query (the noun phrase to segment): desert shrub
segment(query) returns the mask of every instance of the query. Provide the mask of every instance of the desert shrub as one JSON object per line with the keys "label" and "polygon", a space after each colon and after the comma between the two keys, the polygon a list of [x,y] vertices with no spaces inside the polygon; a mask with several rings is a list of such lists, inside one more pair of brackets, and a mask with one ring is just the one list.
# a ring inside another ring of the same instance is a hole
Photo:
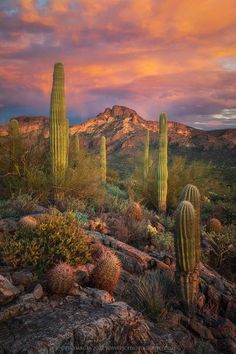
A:
{"label": "desert shrub", "polygon": [[[169,162],[168,167],[168,172],[169,176],[168,181],[168,194],[167,199],[168,209],[172,210],[176,208],[179,201],[180,194],[185,185],[189,183],[196,185],[200,189],[201,195],[205,195],[209,191],[213,190],[217,192],[222,190],[222,176],[218,174],[216,176],[216,170],[214,166],[208,163],[197,161],[189,161],[185,158],[180,156],[173,156]],[[156,162],[154,158],[150,168],[149,173],[146,179],[146,187],[144,187],[143,176],[143,165],[138,163],[134,174],[129,178],[128,183],[129,193],[132,198],[140,200],[146,205],[157,208],[156,192],[157,188],[156,183]]]}
{"label": "desert shrub", "polygon": [[77,210],[74,211],[75,218],[81,225],[85,227],[86,226],[88,225],[88,221],[89,219],[87,214],[86,213],[82,213]]}
{"label": "desert shrub", "polygon": [[115,196],[107,195],[102,205],[100,205],[97,209],[97,211],[104,212],[108,212],[121,213],[126,209],[129,202],[127,200]]}
{"label": "desert shrub", "polygon": [[174,238],[172,233],[167,231],[165,232],[161,232],[156,235],[153,236],[154,242],[153,242],[156,246],[158,250],[169,253],[173,253],[174,251]]}
{"label": "desert shrub", "polygon": [[219,235],[214,232],[206,233],[207,239],[213,250],[209,256],[209,264],[214,268],[221,274],[226,276],[231,279],[234,273],[234,269],[236,265],[236,225],[228,225],[224,226],[222,231]]}
{"label": "desert shrub", "polygon": [[128,220],[133,221],[139,221],[143,219],[143,211],[141,205],[139,203],[132,201],[130,201],[125,211],[125,215]]}
{"label": "desert shrub", "polygon": [[83,213],[84,212],[86,211],[86,202],[78,198],[68,197],[63,200],[63,209],[66,211],[74,211],[76,210]]}
{"label": "desert shrub", "polygon": [[87,237],[81,228],[79,223],[73,213],[70,212],[65,214],[58,214],[46,215],[36,228],[27,228],[20,225],[13,236],[7,236],[3,246],[2,257],[6,263],[14,267],[32,265],[39,271],[45,271],[51,266],[61,261],[74,265],[78,263],[84,263],[89,260],[90,256]]}
{"label": "desert shrub", "polygon": [[236,204],[234,199],[233,198],[229,198],[224,201],[216,202],[215,203],[210,201],[204,203],[202,208],[201,215],[203,222],[205,222],[209,219],[213,217],[221,220],[224,225],[236,224]]}
{"label": "desert shrub", "polygon": [[126,191],[120,189],[118,186],[110,184],[106,184],[106,191],[108,195],[119,198],[120,199],[127,199],[128,197],[128,195]]}
{"label": "desert shrub", "polygon": [[107,221],[110,231],[111,235],[120,241],[125,242],[127,242],[129,238],[129,230],[127,226],[123,217],[122,216],[120,217],[109,217],[108,216]]}
{"label": "desert shrub", "polygon": [[174,226],[175,222],[174,216],[173,215],[169,215],[161,214],[159,216],[159,221],[165,228],[166,229],[170,231],[173,231]]}
{"label": "desert shrub", "polygon": [[146,244],[148,240],[148,236],[147,229],[148,221],[144,219],[140,221],[136,221],[132,220],[126,221],[126,226],[127,224],[129,234],[128,238],[128,242],[134,246],[139,248],[142,244]]}
{"label": "desert shrub", "polygon": [[139,279],[137,283],[132,283],[131,295],[131,304],[139,310],[143,312],[152,320],[156,322],[161,320],[167,314],[170,307],[171,302],[175,297],[175,285],[172,274],[167,272],[168,271],[163,272],[158,270],[152,270],[144,273]]}
{"label": "desert shrub", "polygon": [[3,202],[2,207],[0,204],[0,216],[3,217],[16,217],[24,215],[31,213],[34,213],[36,209],[38,201],[38,198],[31,195],[25,194],[21,194],[21,192],[18,196],[13,194],[9,200]]}

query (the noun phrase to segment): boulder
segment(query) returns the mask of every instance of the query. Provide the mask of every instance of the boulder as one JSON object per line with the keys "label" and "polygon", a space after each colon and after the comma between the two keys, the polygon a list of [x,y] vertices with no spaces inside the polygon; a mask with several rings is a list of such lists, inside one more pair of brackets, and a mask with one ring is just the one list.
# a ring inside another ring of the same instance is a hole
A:
{"label": "boulder", "polygon": [[20,291],[6,278],[1,275],[0,276],[0,304],[5,304],[11,301],[17,296],[19,295]]}
{"label": "boulder", "polygon": [[33,281],[33,274],[29,271],[25,271],[21,270],[23,271],[16,271],[13,273],[12,274],[12,278],[14,285],[21,285],[26,286],[30,285]]}
{"label": "boulder", "polygon": [[155,347],[150,330],[142,315],[123,302],[119,302],[100,305],[91,301],[81,302],[79,298],[72,298],[62,305],[54,308],[51,312],[43,310],[25,314],[2,324],[0,330],[0,352],[6,352],[10,354],[25,353],[64,353],[71,354],[76,352],[91,353],[96,347],[96,353],[115,352],[128,353],[127,348],[132,348],[132,352],[136,352],[155,353],[155,350],[150,350]]}

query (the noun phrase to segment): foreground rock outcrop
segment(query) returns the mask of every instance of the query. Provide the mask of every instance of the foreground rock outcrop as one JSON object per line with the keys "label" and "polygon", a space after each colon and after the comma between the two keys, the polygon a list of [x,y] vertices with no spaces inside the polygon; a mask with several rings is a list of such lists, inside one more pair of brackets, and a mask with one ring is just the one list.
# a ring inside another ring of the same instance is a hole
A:
{"label": "foreground rock outcrop", "polygon": [[101,291],[93,289],[88,293],[81,291],[79,296],[69,296],[61,302],[57,302],[53,310],[49,303],[38,303],[38,309],[18,316],[7,321],[1,322],[0,333],[0,353],[14,354],[19,353],[73,353],[77,352],[88,353],[94,352],[99,353],[103,353],[116,351],[124,354],[128,348],[134,352],[142,352],[155,353],[150,347],[154,347],[154,343],[152,339],[151,332],[142,315],[123,302],[108,303],[107,299],[112,301],[110,296],[101,296]]}

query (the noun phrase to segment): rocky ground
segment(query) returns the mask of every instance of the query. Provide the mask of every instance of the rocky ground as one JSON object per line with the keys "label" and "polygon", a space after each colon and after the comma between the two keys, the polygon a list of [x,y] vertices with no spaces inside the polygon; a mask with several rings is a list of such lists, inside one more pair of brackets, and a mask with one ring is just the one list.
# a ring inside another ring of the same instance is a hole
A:
{"label": "rocky ground", "polygon": [[[112,248],[121,260],[123,268],[120,280],[114,294],[114,298],[105,291],[89,288],[87,282],[93,265],[82,266],[77,269],[77,281],[66,298],[48,294],[45,285],[44,280],[37,277],[32,268],[17,270],[1,265],[0,270],[0,353],[116,353],[232,353],[236,353],[235,326],[232,321],[235,316],[235,286],[205,265],[200,265],[201,289],[197,305],[197,311],[194,316],[187,315],[182,310],[178,303],[174,305],[164,320],[157,323],[151,322],[147,317],[128,305],[127,292],[138,279],[140,275],[151,269],[159,268],[163,272],[174,272],[175,268],[174,259],[168,255],[160,254],[154,249],[143,252],[112,237],[95,231],[86,231],[94,240],[98,240],[108,248]],[[7,230],[14,231],[17,221],[13,219],[6,219],[0,223],[0,232]]]}

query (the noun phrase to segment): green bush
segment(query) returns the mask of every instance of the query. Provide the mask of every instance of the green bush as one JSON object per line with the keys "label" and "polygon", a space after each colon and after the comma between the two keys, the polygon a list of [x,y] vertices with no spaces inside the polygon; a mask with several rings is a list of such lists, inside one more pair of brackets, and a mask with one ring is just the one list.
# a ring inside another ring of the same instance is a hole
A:
{"label": "green bush", "polygon": [[53,265],[61,261],[73,265],[80,263],[85,263],[90,259],[90,255],[87,237],[81,228],[80,223],[76,220],[74,213],[70,212],[63,214],[46,215],[44,218],[36,228],[27,228],[20,225],[13,236],[7,235],[2,248],[2,259],[8,264],[14,267],[32,265],[39,271],[44,271]]}
{"label": "green bush", "polygon": [[172,233],[167,231],[168,232],[164,232],[158,233],[155,237],[155,244],[157,245],[157,249],[161,251],[169,253],[173,253],[174,249],[174,237]]}
{"label": "green bush", "polygon": [[116,197],[120,199],[127,199],[128,197],[128,195],[126,191],[120,189],[118,186],[110,184],[106,184],[106,189],[107,193],[109,196]]}

